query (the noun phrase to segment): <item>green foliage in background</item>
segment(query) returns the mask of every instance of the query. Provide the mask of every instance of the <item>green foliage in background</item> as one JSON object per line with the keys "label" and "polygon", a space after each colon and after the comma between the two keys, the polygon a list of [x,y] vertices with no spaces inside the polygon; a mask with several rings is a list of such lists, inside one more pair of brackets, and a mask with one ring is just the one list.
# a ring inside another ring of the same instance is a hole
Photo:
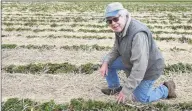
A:
{"label": "green foliage in background", "polygon": [[177,64],[169,65],[166,66],[164,71],[166,74],[170,72],[176,72],[187,73],[192,72],[192,64],[190,64],[186,63],[188,64],[178,63]]}
{"label": "green foliage in background", "polygon": [[187,103],[171,104],[167,104],[159,102],[154,104],[150,104],[140,105],[140,107],[133,106],[127,105],[118,104],[114,102],[105,102],[90,100],[85,100],[81,98],[71,100],[70,103],[62,104],[57,104],[52,100],[48,102],[43,103],[37,102],[35,102],[29,99],[21,99],[15,98],[11,98],[4,102],[2,102],[2,111],[147,111],[182,111],[188,111],[192,110],[192,102]]}
{"label": "green foliage in background", "polygon": [[13,49],[17,47],[17,45],[15,44],[2,44],[1,47],[3,49]]}
{"label": "green foliage in background", "polygon": [[[50,74],[65,73],[78,73],[91,74],[99,68],[101,66],[98,64],[93,64],[91,63],[83,64],[80,66],[73,65],[67,62],[59,64],[55,63],[51,63],[41,64],[42,63],[37,64],[19,65],[18,66],[14,65],[10,65],[6,67],[3,68],[3,70],[9,73],[30,73],[35,74],[46,73]],[[171,65],[166,65],[164,72],[165,74],[169,74],[169,72],[184,73],[188,73],[192,72],[192,64],[188,64],[179,63]]]}
{"label": "green foliage in background", "polygon": [[50,74],[65,73],[82,73],[89,74],[93,73],[93,71],[97,70],[99,66],[100,65],[96,64],[89,63],[79,66],[80,67],[71,64],[67,62],[59,64],[55,63],[51,63],[41,64],[42,63],[35,64],[21,65],[15,66],[17,65],[10,65],[6,67],[3,68],[3,70],[9,73],[26,73],[26,74],[30,73],[35,74],[46,73]]}

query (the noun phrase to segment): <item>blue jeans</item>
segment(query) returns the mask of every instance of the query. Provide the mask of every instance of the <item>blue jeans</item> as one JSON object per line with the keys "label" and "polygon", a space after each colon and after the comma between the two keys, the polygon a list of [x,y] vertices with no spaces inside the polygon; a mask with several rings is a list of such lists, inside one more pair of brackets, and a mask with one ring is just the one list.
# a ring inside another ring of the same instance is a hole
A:
{"label": "blue jeans", "polygon": [[[137,102],[138,101],[144,103],[148,103],[154,101],[156,101],[162,98],[167,98],[168,94],[168,88],[166,86],[162,85],[161,85],[158,87],[154,89],[152,87],[155,81],[156,80],[142,80],[141,82],[136,88],[133,92],[134,96]],[[117,70],[126,70],[126,67],[123,65],[121,57],[119,57],[111,64],[113,65],[109,66],[108,71],[108,76],[107,74],[106,78],[108,85],[108,87],[111,88],[119,87],[120,85],[119,78],[117,72]]]}

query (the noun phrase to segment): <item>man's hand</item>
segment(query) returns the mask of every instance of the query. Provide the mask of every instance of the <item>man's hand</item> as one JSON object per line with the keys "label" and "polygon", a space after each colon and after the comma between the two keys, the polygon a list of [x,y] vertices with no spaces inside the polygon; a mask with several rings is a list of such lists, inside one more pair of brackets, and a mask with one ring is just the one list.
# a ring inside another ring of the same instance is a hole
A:
{"label": "man's hand", "polygon": [[123,103],[125,103],[126,96],[124,95],[122,91],[118,94],[117,100],[118,104]]}
{"label": "man's hand", "polygon": [[105,77],[108,73],[108,64],[105,62],[104,62],[99,70],[102,76]]}

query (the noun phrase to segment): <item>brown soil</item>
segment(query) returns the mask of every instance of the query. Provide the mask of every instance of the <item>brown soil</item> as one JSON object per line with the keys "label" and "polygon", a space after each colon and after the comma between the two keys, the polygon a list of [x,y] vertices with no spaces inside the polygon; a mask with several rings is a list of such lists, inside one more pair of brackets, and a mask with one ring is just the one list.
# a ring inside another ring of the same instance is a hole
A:
{"label": "brown soil", "polygon": [[[57,103],[65,103],[70,101],[71,99],[76,98],[80,98],[97,100],[102,101],[116,101],[116,97],[114,96],[107,96],[101,93],[100,90],[102,87],[106,86],[106,81],[97,71],[92,74],[88,75],[82,74],[63,74],[55,75],[43,74],[39,75],[25,74],[15,74],[3,73],[2,76],[2,97],[3,101],[8,100],[6,99],[15,97],[22,98],[29,98],[36,101],[40,101],[42,102],[49,101],[52,99]],[[169,77],[163,75],[160,79],[159,78],[155,84],[155,86],[157,86],[166,80],[172,79],[175,81],[176,85],[176,92],[178,97],[176,99],[164,100],[159,100],[168,103],[179,103],[192,101],[192,94],[191,92],[192,88],[191,83],[192,85],[192,79],[191,81],[192,75],[190,74],[174,74]],[[120,78],[122,81],[122,85],[125,78],[125,77],[123,73],[120,74]]]}

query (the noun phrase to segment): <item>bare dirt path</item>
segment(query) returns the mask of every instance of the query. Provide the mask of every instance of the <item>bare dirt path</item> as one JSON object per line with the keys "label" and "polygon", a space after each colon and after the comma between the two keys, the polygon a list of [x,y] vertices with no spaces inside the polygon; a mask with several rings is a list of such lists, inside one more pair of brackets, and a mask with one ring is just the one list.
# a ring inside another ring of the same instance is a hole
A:
{"label": "bare dirt path", "polygon": [[[47,50],[29,49],[25,49],[19,48],[21,49],[3,49],[2,54],[2,67],[13,64],[16,65],[24,65],[32,63],[49,63],[47,62],[54,63],[61,63],[68,62],[75,65],[79,65],[89,63],[97,64],[101,63],[102,58],[110,51],[100,51],[92,50],[94,51],[89,51],[77,50],[79,51],[73,50],[55,49]],[[181,45],[175,46],[168,45],[164,44],[164,46],[162,45],[161,49],[164,57],[165,59],[166,64],[175,64],[179,63],[179,62],[192,64],[192,47],[188,46],[190,47],[188,49]],[[178,51],[176,50],[174,51],[169,50],[174,48],[175,47],[185,49],[185,51]]]}
{"label": "bare dirt path", "polygon": [[[115,96],[107,96],[101,93],[100,89],[106,85],[105,79],[101,77],[99,73],[97,71],[92,74],[88,75],[80,74],[66,74],[52,75],[44,74],[40,75],[22,74],[13,74],[3,73],[2,76],[2,97],[3,101],[8,100],[6,99],[15,97],[22,98],[29,98],[36,101],[40,101],[42,102],[49,101],[52,99],[57,103],[65,103],[70,101],[71,99],[76,98],[80,98],[97,100],[102,101],[115,101]],[[178,96],[176,99],[168,100],[159,100],[168,103],[179,103],[192,101],[192,94],[191,92],[192,88],[191,83],[192,85],[192,79],[191,81],[192,75],[190,74],[174,74],[169,77],[163,75],[156,83],[156,86],[163,82],[164,80],[173,79],[176,83],[176,87],[177,87],[176,91]],[[121,78],[123,84],[124,77],[125,77],[123,73],[120,74],[120,80]]]}

